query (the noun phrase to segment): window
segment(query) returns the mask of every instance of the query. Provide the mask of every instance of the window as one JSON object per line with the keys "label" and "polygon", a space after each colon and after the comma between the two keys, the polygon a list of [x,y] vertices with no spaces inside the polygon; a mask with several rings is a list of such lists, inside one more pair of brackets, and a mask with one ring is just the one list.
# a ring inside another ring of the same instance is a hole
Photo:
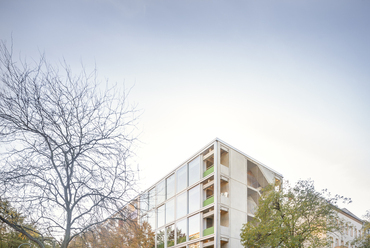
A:
{"label": "window", "polygon": [[174,196],[175,192],[175,176],[173,173],[173,175],[167,178],[166,181],[166,197],[167,195],[166,199],[169,199]]}
{"label": "window", "polygon": [[195,183],[200,180],[200,166],[199,157],[196,158],[190,162],[188,166],[189,170],[189,186]]}
{"label": "window", "polygon": [[181,192],[183,190],[187,187],[187,165],[185,165],[179,169],[176,174],[177,180],[177,192]]}
{"label": "window", "polygon": [[176,223],[177,240],[177,244],[179,244],[185,242],[186,242],[187,238],[187,219],[184,219]]}
{"label": "window", "polygon": [[196,239],[200,237],[200,216],[201,215],[197,214],[196,215],[189,217],[188,221],[189,223],[189,240],[191,240]]}
{"label": "window", "polygon": [[157,210],[157,227],[160,227],[164,225],[165,223],[165,205],[160,206]]}
{"label": "window", "polygon": [[149,210],[155,207],[155,188],[154,188],[150,190],[149,193],[148,197],[149,199]]}
{"label": "window", "polygon": [[200,186],[198,185],[189,190],[188,205],[188,213],[191,213],[199,209],[200,207]]}
{"label": "window", "polygon": [[157,184],[157,204],[160,204],[165,201],[165,196],[166,198],[165,191],[165,181],[163,181]]}
{"label": "window", "polygon": [[187,213],[187,192],[185,192],[177,196],[176,201],[176,209],[177,207],[176,218],[178,219],[186,215]]}
{"label": "window", "polygon": [[335,246],[339,246],[339,241],[340,240],[336,239]]}
{"label": "window", "polygon": [[169,201],[165,204],[166,206],[166,224],[171,222],[174,221],[174,199],[173,199]]}
{"label": "window", "polygon": [[354,233],[356,239],[357,237],[357,229],[355,227]]}
{"label": "window", "polygon": [[154,210],[149,212],[148,213],[148,220],[147,220],[149,225],[150,225],[153,231],[155,228],[155,212]]}
{"label": "window", "polygon": [[140,223],[143,224],[144,222],[148,222],[148,215],[146,214],[144,215],[142,215],[140,219]]}
{"label": "window", "polygon": [[196,243],[191,244],[190,243],[189,248],[199,248],[200,247],[200,243],[198,242]]}
{"label": "window", "polygon": [[353,227],[350,227],[350,234],[352,238],[353,236]]}
{"label": "window", "polygon": [[175,234],[174,225],[169,225],[171,226],[166,227],[167,241],[167,247],[170,247],[175,245]]}
{"label": "window", "polygon": [[148,192],[146,192],[142,194],[140,198],[140,209],[144,214],[148,209]]}
{"label": "window", "polygon": [[157,233],[157,248],[164,248],[164,242],[165,234],[164,229],[160,229],[162,230],[158,230]]}

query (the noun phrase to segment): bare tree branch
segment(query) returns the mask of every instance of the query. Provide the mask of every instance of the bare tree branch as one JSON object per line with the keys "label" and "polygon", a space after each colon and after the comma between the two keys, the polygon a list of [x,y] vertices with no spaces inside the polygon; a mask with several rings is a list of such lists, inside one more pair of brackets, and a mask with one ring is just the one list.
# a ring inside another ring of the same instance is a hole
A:
{"label": "bare tree branch", "polygon": [[0,142],[4,148],[1,152],[0,173],[0,181],[4,186],[0,191],[0,195],[17,206],[25,214],[37,221],[37,225],[46,229],[51,226],[55,235],[63,233],[62,247],[66,248],[73,237],[78,235],[88,227],[100,223],[124,206],[135,193],[135,171],[131,169],[128,161],[132,153],[132,147],[136,139],[133,134],[137,120],[135,107],[127,104],[127,94],[124,92],[120,94],[116,86],[102,88],[96,77],[96,71],[90,74],[83,70],[80,74],[73,74],[70,68],[64,63],[60,71],[46,62],[44,56],[35,64],[14,61],[12,54],[7,48],[4,42],[0,42]]}

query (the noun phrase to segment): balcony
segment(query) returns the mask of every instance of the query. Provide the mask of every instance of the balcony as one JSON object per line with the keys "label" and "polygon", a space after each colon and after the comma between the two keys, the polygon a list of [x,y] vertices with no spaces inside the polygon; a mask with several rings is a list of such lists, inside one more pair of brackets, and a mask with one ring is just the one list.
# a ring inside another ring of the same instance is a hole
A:
{"label": "balcony", "polygon": [[247,177],[248,186],[250,186],[257,189],[261,187],[259,183],[256,178],[252,175],[248,174]]}
{"label": "balcony", "polygon": [[227,194],[225,194],[226,192],[225,193],[221,193],[221,195],[220,199],[222,204],[226,205],[230,205],[230,201],[228,197],[227,198]]}
{"label": "balcony", "polygon": [[208,197],[203,203],[203,207],[207,206],[208,205],[213,203],[214,201],[214,196],[210,196],[212,197]]}
{"label": "balcony", "polygon": [[205,236],[210,235],[214,233],[214,227],[212,227],[205,229],[203,232],[203,236]]}
{"label": "balcony", "polygon": [[230,236],[230,231],[229,227],[226,227],[221,225],[220,231],[221,229],[221,235],[224,236],[228,236],[226,237]]}
{"label": "balcony", "polygon": [[256,215],[255,214],[256,212],[258,207],[254,200],[250,199],[248,199],[247,202],[247,208],[248,214]]}
{"label": "balcony", "polygon": [[222,164],[221,165],[221,173],[227,175],[229,175],[229,168]]}
{"label": "balcony", "polygon": [[205,177],[214,172],[214,166],[213,166],[208,169],[203,173],[203,177]]}

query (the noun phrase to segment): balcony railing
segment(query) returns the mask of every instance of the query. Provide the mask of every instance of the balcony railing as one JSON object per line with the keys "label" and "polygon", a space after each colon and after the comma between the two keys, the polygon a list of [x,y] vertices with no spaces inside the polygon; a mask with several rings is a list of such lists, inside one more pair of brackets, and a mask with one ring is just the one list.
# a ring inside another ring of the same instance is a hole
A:
{"label": "balcony railing", "polygon": [[205,229],[203,232],[203,236],[205,236],[210,235],[214,233],[214,227],[212,227]]}
{"label": "balcony railing", "polygon": [[203,207],[207,206],[208,205],[213,203],[214,201],[214,196],[212,196],[208,198],[203,202]]}
{"label": "balcony railing", "polygon": [[214,166],[213,166],[208,169],[203,173],[203,177],[205,177],[210,174],[214,172]]}

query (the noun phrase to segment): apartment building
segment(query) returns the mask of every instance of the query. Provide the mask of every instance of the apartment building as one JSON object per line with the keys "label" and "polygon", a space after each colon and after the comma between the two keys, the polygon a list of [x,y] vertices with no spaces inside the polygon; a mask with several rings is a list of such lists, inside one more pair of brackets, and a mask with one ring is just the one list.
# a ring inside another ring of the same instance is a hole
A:
{"label": "apartment building", "polygon": [[217,138],[172,171],[140,195],[137,201],[139,211],[136,217],[140,222],[148,221],[155,233],[156,248],[195,248],[202,247],[235,248],[242,247],[240,243],[240,232],[242,225],[253,218],[262,188],[274,182],[282,180],[282,175],[221,140]]}
{"label": "apartment building", "polygon": [[362,220],[358,217],[345,208],[342,209],[338,209],[338,213],[344,224],[342,228],[341,232],[331,233],[333,234],[328,234],[328,235],[332,242],[332,246],[330,247],[337,248],[357,248],[350,243],[354,240],[354,239],[359,237],[364,234],[362,232],[363,224],[363,220]]}

